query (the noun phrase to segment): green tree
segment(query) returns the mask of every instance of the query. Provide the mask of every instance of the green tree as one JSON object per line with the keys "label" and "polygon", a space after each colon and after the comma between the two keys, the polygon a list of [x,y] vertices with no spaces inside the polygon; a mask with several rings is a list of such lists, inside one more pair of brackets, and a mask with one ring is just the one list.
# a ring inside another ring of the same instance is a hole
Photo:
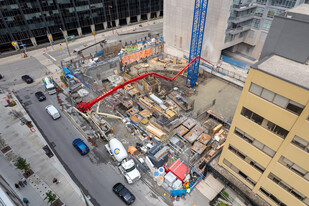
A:
{"label": "green tree", "polygon": [[46,198],[45,196],[44,200],[47,199],[48,199],[48,203],[52,204],[56,199],[57,198],[56,194],[55,194],[51,191],[49,191],[44,194],[46,194]]}
{"label": "green tree", "polygon": [[15,164],[16,167],[21,170],[24,170],[25,173],[29,172],[30,168],[30,164],[26,162],[26,159],[19,157],[17,160],[17,162]]}

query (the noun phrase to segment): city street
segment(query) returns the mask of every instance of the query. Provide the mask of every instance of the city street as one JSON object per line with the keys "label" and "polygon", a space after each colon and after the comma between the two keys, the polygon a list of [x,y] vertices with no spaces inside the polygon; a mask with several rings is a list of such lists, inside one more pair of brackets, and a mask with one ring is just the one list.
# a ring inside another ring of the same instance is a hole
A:
{"label": "city street", "polygon": [[[31,115],[37,126],[41,129],[42,133],[55,152],[67,171],[73,179],[83,190],[86,194],[91,196],[91,200],[94,205],[121,205],[122,203],[120,199],[112,192],[112,188],[115,183],[120,182],[126,185],[136,197],[135,205],[156,205],[160,199],[150,191],[150,190],[145,184],[140,181],[137,182],[132,185],[128,185],[123,177],[115,166],[111,165],[112,160],[107,153],[105,149],[101,151],[96,148],[92,148],[91,152],[85,156],[81,156],[72,145],[72,141],[77,138],[84,138],[61,111],[61,119],[54,120],[49,116],[45,110],[46,105],[52,104],[60,111],[57,101],[56,95],[49,95],[44,92],[47,98],[48,99],[40,103],[33,94],[37,91],[45,91],[42,83],[36,83],[30,87],[21,89],[17,91],[17,94],[22,101],[29,114]],[[164,203],[160,201],[159,205],[164,205]],[[88,142],[84,139],[87,144]]]}
{"label": "city street", "polygon": [[[72,145],[72,141],[77,138],[84,138],[80,133],[60,110],[56,95],[50,95],[46,92],[42,82],[42,78],[49,74],[49,70],[40,63],[40,57],[44,53],[37,51],[33,51],[34,56],[23,59],[13,59],[8,63],[2,62],[0,68],[0,72],[4,77],[0,82],[0,88],[14,89],[24,106],[44,137],[76,184],[83,190],[85,194],[91,198],[91,202],[95,205],[120,205],[124,204],[112,191],[112,186],[118,182],[125,184],[128,188],[136,197],[135,205],[165,205],[165,203],[159,198],[140,180],[132,185],[128,185],[123,177],[120,173],[117,167],[114,166],[111,158],[103,146],[105,143],[101,144],[98,148],[94,148],[84,139],[86,143],[91,149],[90,153],[82,157]],[[55,45],[54,49],[46,52],[58,61],[54,62],[60,67],[60,61],[68,55],[64,45],[62,45],[62,51]],[[108,37],[108,39],[122,39],[123,43],[138,40],[148,35],[149,32],[122,36]],[[61,119],[54,120],[45,112],[45,107],[50,104],[54,105],[61,113]],[[47,99],[40,103],[33,94],[38,91],[43,91]],[[26,74],[30,75],[34,79],[34,83],[30,84],[26,84],[20,77]],[[68,44],[72,52],[75,48],[92,41],[86,41],[82,43],[73,42]],[[149,26],[154,28],[153,32],[162,34],[162,23]],[[95,47],[88,51],[94,53]],[[52,57],[49,62],[53,62]],[[99,36],[104,34],[97,34]]]}

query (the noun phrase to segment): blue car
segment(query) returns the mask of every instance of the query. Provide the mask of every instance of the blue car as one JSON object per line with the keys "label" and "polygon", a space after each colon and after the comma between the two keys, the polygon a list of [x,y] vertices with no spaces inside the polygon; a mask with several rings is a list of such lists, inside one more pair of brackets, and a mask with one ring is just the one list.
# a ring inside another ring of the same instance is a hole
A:
{"label": "blue car", "polygon": [[77,139],[75,139],[72,144],[73,144],[73,145],[78,151],[81,155],[86,155],[89,151],[89,147],[79,138]]}

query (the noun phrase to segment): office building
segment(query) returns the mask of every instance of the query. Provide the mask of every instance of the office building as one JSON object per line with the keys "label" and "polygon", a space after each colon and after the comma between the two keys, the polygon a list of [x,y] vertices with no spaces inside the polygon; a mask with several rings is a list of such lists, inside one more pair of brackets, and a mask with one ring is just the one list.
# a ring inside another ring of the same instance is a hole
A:
{"label": "office building", "polygon": [[219,160],[219,164],[247,186],[248,190],[262,198],[270,205],[289,205],[294,206],[309,205],[309,166],[308,162],[309,156],[309,67],[308,63],[309,55],[309,43],[308,39],[309,29],[309,5],[303,4],[275,17],[264,47],[262,53],[262,58],[250,70],[240,98],[225,145]]}
{"label": "office building", "polygon": [[[299,5],[305,2],[304,0],[215,0],[208,0],[208,7],[205,31],[204,36],[202,53],[202,57],[214,64],[217,65],[222,53],[224,55],[241,56],[253,61],[253,60],[258,59],[264,44],[266,37],[274,16],[283,13],[289,9]],[[186,0],[170,0],[164,2],[164,14],[165,14],[163,30],[165,42],[165,52],[169,54],[177,56],[181,58],[189,56],[193,17],[194,5],[194,1]]]}
{"label": "office building", "polygon": [[10,42],[17,42],[18,45],[25,44],[28,46],[49,42],[48,38],[55,40],[59,40],[64,36],[81,35],[120,26],[151,19],[156,18],[163,15],[163,0],[75,0],[2,0],[0,4],[0,51],[5,51],[14,49]]}

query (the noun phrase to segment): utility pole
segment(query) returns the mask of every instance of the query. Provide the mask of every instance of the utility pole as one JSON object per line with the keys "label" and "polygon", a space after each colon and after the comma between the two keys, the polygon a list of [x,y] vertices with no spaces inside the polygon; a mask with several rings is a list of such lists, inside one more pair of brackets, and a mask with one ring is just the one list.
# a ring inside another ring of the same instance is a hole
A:
{"label": "utility pole", "polygon": [[59,28],[63,35],[66,42],[66,46],[68,51],[69,56],[71,56],[68,45],[68,42],[66,36],[64,35],[64,31],[60,28]]}

